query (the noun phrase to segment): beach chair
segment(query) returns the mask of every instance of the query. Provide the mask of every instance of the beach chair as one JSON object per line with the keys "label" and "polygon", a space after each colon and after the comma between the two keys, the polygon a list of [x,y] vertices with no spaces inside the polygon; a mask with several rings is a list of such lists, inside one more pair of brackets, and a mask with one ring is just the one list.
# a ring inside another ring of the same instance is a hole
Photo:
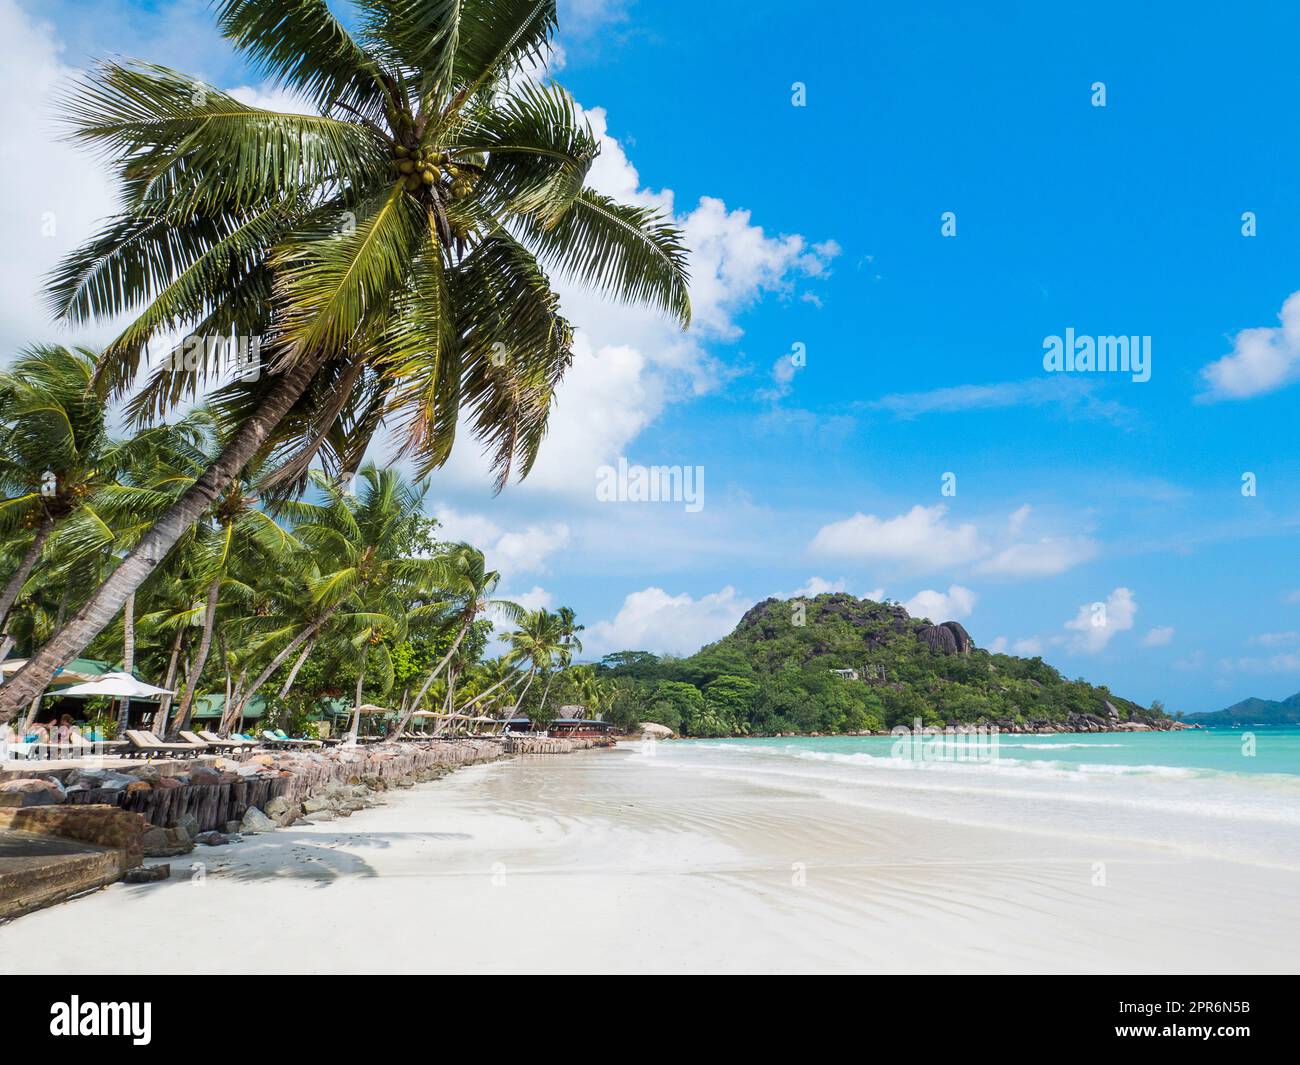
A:
{"label": "beach chair", "polygon": [[123,753],[130,745],[127,740],[91,740],[74,731],[71,736],[67,745],[74,753],[73,757],[80,757],[101,754],[107,755]]}
{"label": "beach chair", "polygon": [[127,730],[125,735],[130,747],[123,752],[127,757],[185,757],[196,755],[202,749],[190,743],[167,743],[160,740],[150,732],[138,730]]}
{"label": "beach chair", "polygon": [[322,741],[307,739],[297,739],[289,737],[280,729],[274,730],[264,730],[262,734],[268,745],[277,746],[283,749],[304,748],[319,748],[323,746]]}
{"label": "beach chair", "polygon": [[[197,738],[206,743],[212,748],[218,750],[227,750],[232,751],[259,746],[258,741],[248,739],[235,735],[224,738],[210,731],[200,730],[197,734]],[[179,734],[184,738],[188,739],[191,734],[183,732]]]}

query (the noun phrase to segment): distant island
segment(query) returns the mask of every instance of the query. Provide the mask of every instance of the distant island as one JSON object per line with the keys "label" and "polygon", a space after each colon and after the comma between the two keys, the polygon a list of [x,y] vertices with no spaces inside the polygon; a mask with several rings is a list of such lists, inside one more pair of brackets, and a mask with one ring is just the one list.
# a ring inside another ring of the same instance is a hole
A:
{"label": "distant island", "polygon": [[660,657],[643,651],[626,651],[606,656],[600,671],[616,685],[609,716],[619,722],[650,721],[690,736],[877,733],[899,725],[995,725],[1008,732],[1081,732],[1162,730],[1188,727],[1168,716],[1158,702],[1148,708],[1081,679],[1068,680],[1039,657],[1023,658],[979,649],[960,622],[912,618],[902,605],[834,593],[803,599],[768,598],[749,609],[732,633],[687,658]]}
{"label": "distant island", "polygon": [[1188,721],[1207,727],[1224,727],[1262,725],[1291,725],[1300,724],[1300,692],[1281,701],[1255,698],[1247,698],[1222,710],[1187,715]]}

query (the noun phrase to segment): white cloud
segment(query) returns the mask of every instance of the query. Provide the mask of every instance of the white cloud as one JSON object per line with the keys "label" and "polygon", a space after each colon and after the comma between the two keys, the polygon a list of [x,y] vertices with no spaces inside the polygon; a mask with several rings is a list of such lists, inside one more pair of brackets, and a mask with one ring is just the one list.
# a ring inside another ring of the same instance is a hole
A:
{"label": "white cloud", "polygon": [[513,602],[527,610],[534,611],[542,609],[552,609],[555,605],[555,598],[553,594],[542,587],[534,585],[529,591],[508,593],[497,596]]}
{"label": "white cloud", "polygon": [[1241,330],[1234,336],[1232,353],[1202,368],[1201,377],[1206,390],[1202,398],[1215,399],[1243,399],[1273,391],[1295,380],[1300,374],[1300,291],[1286,298],[1280,313],[1281,327],[1258,327]]}
{"label": "white cloud", "polygon": [[1044,377],[982,385],[965,384],[918,392],[889,394],[864,404],[866,409],[884,411],[906,420],[930,414],[1029,407],[1056,407],[1068,416],[1098,418],[1122,424],[1131,418],[1131,411],[1119,403],[1099,397],[1097,383],[1089,378],[1053,375]]}
{"label": "white cloud", "polygon": [[976,594],[968,588],[957,585],[951,585],[946,593],[928,589],[922,591],[903,604],[911,616],[927,618],[936,623],[948,620],[958,620],[969,616],[972,612],[977,599]]}
{"label": "white cloud", "polygon": [[[985,574],[1018,577],[1035,577],[1056,575],[1094,557],[1097,552],[1097,543],[1084,537],[1068,538],[1046,537],[1034,542],[1013,543],[978,565],[978,571]],[[1016,515],[1028,509],[1022,507]]]}
{"label": "white cloud", "polygon": [[1016,640],[1012,645],[1012,650],[1015,655],[1026,657],[1032,657],[1041,655],[1043,648],[1042,640],[1037,637],[1029,637]]}
{"label": "white cloud", "polygon": [[519,530],[504,530],[493,521],[481,515],[457,511],[442,503],[434,505],[432,513],[440,522],[439,537],[449,541],[465,541],[483,551],[489,568],[499,570],[505,582],[522,573],[546,571],[550,557],[570,543],[570,529],[565,523],[531,524]]}
{"label": "white cloud", "polygon": [[[803,586],[791,592],[785,593],[776,593],[776,597],[781,599],[802,598],[810,598],[821,594],[845,592],[847,584],[844,578],[831,581],[818,576],[812,576]],[[870,594],[867,598],[873,598]]]}
{"label": "white cloud", "polygon": [[1275,632],[1259,634],[1250,638],[1249,643],[1261,646],[1277,646],[1300,643],[1300,633],[1292,631],[1285,632]]}
{"label": "white cloud", "polygon": [[[767,235],[746,210],[730,209],[716,197],[703,197],[692,211],[676,212],[673,191],[645,189],[621,142],[608,133],[608,117],[603,107],[580,108],[602,147],[589,175],[589,185],[622,202],[661,209],[674,215],[690,253],[692,328],[684,333],[660,313],[646,308],[622,305],[557,273],[553,278],[563,313],[575,326],[574,362],[556,391],[555,416],[531,474],[518,488],[593,497],[595,469],[622,456],[647,464],[689,464],[692,456],[631,454],[636,439],[669,405],[708,394],[735,374],[710,353],[707,342],[734,342],[744,335],[737,318],[766,295],[789,296],[799,279],[816,279],[826,275],[839,249],[833,240],[810,245],[802,235]],[[467,438],[456,450],[446,473],[463,484],[486,483],[486,460]]]}
{"label": "white cloud", "polygon": [[687,655],[729,633],[751,604],[739,598],[734,587],[728,586],[717,592],[704,595],[697,599],[685,593],[672,597],[661,588],[651,587],[627,595],[615,618],[600,621],[588,626],[583,638],[586,652],[598,655],[626,649]]}
{"label": "white cloud", "polygon": [[1142,639],[1142,646],[1151,647],[1167,646],[1172,642],[1175,630],[1173,626],[1157,626],[1149,630]]}
{"label": "white cloud", "polygon": [[1008,638],[1004,635],[998,635],[988,644],[986,649],[992,653],[1004,653],[1008,646]]}
{"label": "white cloud", "polygon": [[897,563],[928,571],[938,571],[975,563],[974,572],[986,575],[1017,578],[1054,576],[1096,556],[1097,543],[1085,536],[1044,535],[1036,540],[1016,541],[1030,521],[1032,508],[1026,503],[1009,515],[1004,530],[995,522],[982,523],[988,531],[987,537],[973,521],[956,525],[949,521],[944,504],[927,507],[916,505],[908,512],[889,519],[858,513],[849,518],[820,527],[808,549],[818,555]]}
{"label": "white cloud", "polygon": [[290,90],[277,86],[241,86],[225,90],[228,94],[243,103],[259,108],[295,114],[318,114],[317,109],[311,101]]}
{"label": "white cloud", "polygon": [[11,0],[0,0],[0,36],[5,58],[0,67],[0,151],[7,164],[0,168],[0,230],[5,238],[4,256],[0,256],[0,290],[5,294],[0,347],[6,357],[18,346],[45,340],[106,340],[113,334],[112,326],[78,331],[75,337],[52,323],[41,290],[47,273],[67,254],[98,229],[99,221],[113,212],[116,201],[106,173],[93,155],[57,139],[53,118],[55,95],[77,71],[60,61],[61,46],[48,24],[35,22]]}
{"label": "white cloud", "polygon": [[1090,603],[1081,605],[1074,619],[1065,623],[1064,627],[1078,634],[1071,641],[1071,650],[1081,653],[1094,654],[1104,650],[1116,634],[1133,628],[1138,607],[1132,592],[1128,588],[1120,587],[1112,591],[1105,602]]}
{"label": "white cloud", "polygon": [[953,525],[946,519],[947,508],[940,503],[930,507],[916,506],[906,513],[889,519],[858,513],[849,518],[821,526],[810,545],[810,552],[819,555],[903,563],[932,570],[946,568],[976,559],[986,551],[975,525],[968,523]]}
{"label": "white cloud", "polygon": [[761,400],[775,402],[788,396],[792,390],[794,377],[800,368],[790,354],[779,356],[773,364],[770,373],[772,386],[759,390],[756,397]]}

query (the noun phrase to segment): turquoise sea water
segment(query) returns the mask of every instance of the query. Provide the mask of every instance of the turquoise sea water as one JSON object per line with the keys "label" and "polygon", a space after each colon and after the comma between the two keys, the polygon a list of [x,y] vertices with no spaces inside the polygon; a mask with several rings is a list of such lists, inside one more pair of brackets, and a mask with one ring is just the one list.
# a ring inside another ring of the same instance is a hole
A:
{"label": "turquoise sea water", "polygon": [[1004,735],[976,761],[916,758],[910,746],[899,753],[893,737],[819,737],[676,741],[653,745],[642,754],[667,770],[713,774],[743,780],[794,795],[813,794],[836,802],[966,824],[1152,843],[1200,855],[1300,868],[1300,727],[1250,729],[1189,730],[1171,733],[1120,733],[1036,736]]}
{"label": "turquoise sea water", "polygon": [[[1000,735],[996,746],[999,759],[1085,772],[1158,772],[1170,770],[1206,771],[1207,775],[1215,773],[1284,774],[1300,776],[1300,727],[1260,727],[1253,729],[1187,730],[1169,733],[1125,733],[1038,735]],[[772,738],[734,741],[759,748],[789,749],[889,757],[895,741],[892,737],[828,737]]]}

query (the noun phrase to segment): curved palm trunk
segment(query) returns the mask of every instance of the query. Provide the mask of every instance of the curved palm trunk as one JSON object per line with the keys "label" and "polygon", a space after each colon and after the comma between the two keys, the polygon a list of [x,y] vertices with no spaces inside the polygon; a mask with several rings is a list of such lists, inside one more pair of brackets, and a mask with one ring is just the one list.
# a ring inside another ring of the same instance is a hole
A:
{"label": "curved palm trunk", "polygon": [[498,689],[512,681],[517,684],[522,682],[523,677],[517,674],[513,674],[505,677],[477,695],[464,705],[461,709],[463,711],[468,709]]}
{"label": "curved palm trunk", "polygon": [[365,674],[366,659],[369,647],[368,642],[363,649],[361,655],[354,704],[354,711],[346,743],[348,745],[356,745],[359,731],[360,709],[362,702]]}
{"label": "curved palm trunk", "polygon": [[[162,687],[171,690],[174,684],[184,635],[184,628],[178,628],[173,644],[169,661],[168,668]],[[168,717],[173,696],[169,694],[160,697],[159,706],[152,723],[153,730],[160,736],[165,735]]]}
{"label": "curved palm trunk", "polygon": [[468,624],[462,626],[449,650],[441,660],[428,675],[418,693],[403,715],[396,728],[389,733],[390,736],[399,736],[408,725],[412,715],[418,709],[430,686],[458,649],[468,629]]}
{"label": "curved palm trunk", "polygon": [[313,636],[304,646],[300,655],[290,671],[279,693],[279,698],[284,699],[288,695],[299,671],[309,657],[318,640]]}
{"label": "curved palm trunk", "polygon": [[0,593],[0,627],[7,623],[10,612],[25,582],[39,559],[44,544],[53,530],[54,524],[52,519],[46,518],[38,528],[34,539],[17,568]]}
{"label": "curved palm trunk", "polygon": [[198,650],[186,682],[186,692],[179,710],[177,731],[189,729],[192,709],[198,684],[203,672],[212,642],[215,615],[220,586],[220,577],[213,579],[209,587],[205,609],[203,630]]}
{"label": "curved palm trunk", "polygon": [[243,716],[244,709],[251,698],[300,646],[307,645],[302,655],[295,664],[286,685],[286,691],[314,643],[317,634],[331,618],[338,608],[337,604],[327,609],[322,616],[294,637],[272,660],[242,694],[228,715],[223,715],[223,725],[227,726],[237,718]]}
{"label": "curved palm trunk", "polygon": [[544,710],[555,675],[555,671],[551,671],[547,676],[547,681],[544,690],[542,698],[539,705],[539,714]]}
{"label": "curved palm trunk", "polygon": [[536,673],[536,665],[530,668],[527,676],[527,680],[510,710],[506,718],[507,723],[517,715],[521,705],[531,685]]}
{"label": "curved palm trunk", "polygon": [[88,600],[0,691],[0,724],[9,721],[34,697],[44,691],[56,671],[77,655],[116,615],[129,595],[153,572],[181,536],[230,484],[270,435],[306,387],[327,355],[322,351],[302,358],[281,376],[256,409],[231,437],[221,455],[163,516]]}
{"label": "curved palm trunk", "polygon": [[[135,642],[135,594],[133,590],[127,597],[124,609],[124,642],[123,671],[130,675],[134,673]],[[119,701],[118,714],[118,730],[119,734],[125,731],[129,724],[130,697],[124,697]]]}

